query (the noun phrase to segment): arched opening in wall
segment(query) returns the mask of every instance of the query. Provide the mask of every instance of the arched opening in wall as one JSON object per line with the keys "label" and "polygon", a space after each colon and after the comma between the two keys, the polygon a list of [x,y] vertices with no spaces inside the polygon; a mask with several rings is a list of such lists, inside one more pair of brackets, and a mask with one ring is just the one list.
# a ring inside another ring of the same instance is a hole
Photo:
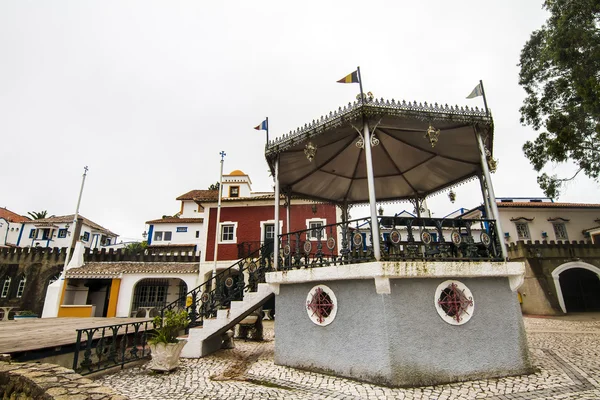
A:
{"label": "arched opening in wall", "polygon": [[582,268],[572,268],[564,270],[560,273],[559,278],[560,286],[565,307],[567,312],[575,312],[600,311],[600,279],[597,273],[588,269]]}
{"label": "arched opening in wall", "polygon": [[131,313],[131,317],[152,317],[158,315],[163,308],[173,302],[177,302],[177,308],[182,309],[186,308],[186,294],[188,290],[187,284],[182,279],[176,278],[145,278],[136,283],[132,300]]}

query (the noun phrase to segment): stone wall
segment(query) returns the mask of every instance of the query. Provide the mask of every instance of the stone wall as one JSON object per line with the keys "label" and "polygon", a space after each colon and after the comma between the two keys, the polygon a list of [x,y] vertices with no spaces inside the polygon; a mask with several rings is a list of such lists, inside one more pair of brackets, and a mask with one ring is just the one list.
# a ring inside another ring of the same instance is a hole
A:
{"label": "stone wall", "polygon": [[[11,279],[9,290],[6,297],[0,297],[0,306],[18,307],[15,311],[30,310],[41,315],[48,285],[52,279],[56,279],[60,274],[64,265],[66,248],[0,248],[0,292],[7,278]],[[131,261],[154,263],[152,262],[199,262],[200,257],[188,254],[176,253],[169,254],[146,252],[149,254],[131,254],[124,249],[96,250],[85,249],[84,258],[85,262],[108,262]],[[24,290],[21,296],[17,297],[19,283],[24,276],[26,280]],[[11,319],[14,312],[11,312]]]}
{"label": "stone wall", "polygon": [[524,283],[519,290],[522,296],[522,309],[525,314],[546,315],[563,315],[559,303],[552,273],[555,269],[564,264],[575,261],[583,262],[600,268],[600,245],[581,241],[562,242],[548,241],[519,241],[509,245],[507,249],[509,258],[513,261],[524,261],[526,265],[526,273]]}
{"label": "stone wall", "polygon": [[0,398],[8,399],[72,400],[128,400],[125,396],[117,395],[114,391],[76,373],[72,370],[52,364],[12,363],[0,362]]}

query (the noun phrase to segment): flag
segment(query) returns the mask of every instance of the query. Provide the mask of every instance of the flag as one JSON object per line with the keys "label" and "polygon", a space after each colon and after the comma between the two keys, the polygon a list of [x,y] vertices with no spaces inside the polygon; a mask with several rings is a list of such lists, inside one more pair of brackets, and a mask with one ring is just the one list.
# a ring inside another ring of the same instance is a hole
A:
{"label": "flag", "polygon": [[349,74],[343,78],[337,81],[339,83],[358,83],[360,82],[358,76],[358,70],[357,70]]}
{"label": "flag", "polygon": [[268,125],[267,120],[264,120],[263,122],[255,127],[253,128],[256,130],[268,130]]}
{"label": "flag", "polygon": [[482,83],[479,83],[466,98],[469,99],[483,95],[483,90],[481,84]]}

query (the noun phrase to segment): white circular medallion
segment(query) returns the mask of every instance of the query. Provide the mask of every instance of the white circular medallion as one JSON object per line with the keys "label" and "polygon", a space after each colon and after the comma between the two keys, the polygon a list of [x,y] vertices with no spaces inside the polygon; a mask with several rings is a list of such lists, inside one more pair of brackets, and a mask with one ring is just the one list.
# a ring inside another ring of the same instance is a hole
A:
{"label": "white circular medallion", "polygon": [[331,289],[325,285],[316,285],[309,292],[306,299],[306,308],[308,316],[314,324],[321,326],[325,326],[330,324],[334,320],[337,313],[337,298]]}
{"label": "white circular medallion", "polygon": [[434,299],[434,305],[441,318],[446,322],[452,325],[462,325],[469,321],[473,314],[474,308],[473,296],[470,290],[462,283],[456,280],[448,280],[441,283],[436,289]]}

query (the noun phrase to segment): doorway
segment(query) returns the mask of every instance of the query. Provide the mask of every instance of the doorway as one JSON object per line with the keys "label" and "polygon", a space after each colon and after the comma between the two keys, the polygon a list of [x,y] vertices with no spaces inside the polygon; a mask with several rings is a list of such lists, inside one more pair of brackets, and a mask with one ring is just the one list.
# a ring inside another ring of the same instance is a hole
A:
{"label": "doorway", "polygon": [[600,279],[596,273],[587,269],[581,268],[571,268],[560,273],[559,280],[565,307],[567,312],[575,312],[600,311]]}

